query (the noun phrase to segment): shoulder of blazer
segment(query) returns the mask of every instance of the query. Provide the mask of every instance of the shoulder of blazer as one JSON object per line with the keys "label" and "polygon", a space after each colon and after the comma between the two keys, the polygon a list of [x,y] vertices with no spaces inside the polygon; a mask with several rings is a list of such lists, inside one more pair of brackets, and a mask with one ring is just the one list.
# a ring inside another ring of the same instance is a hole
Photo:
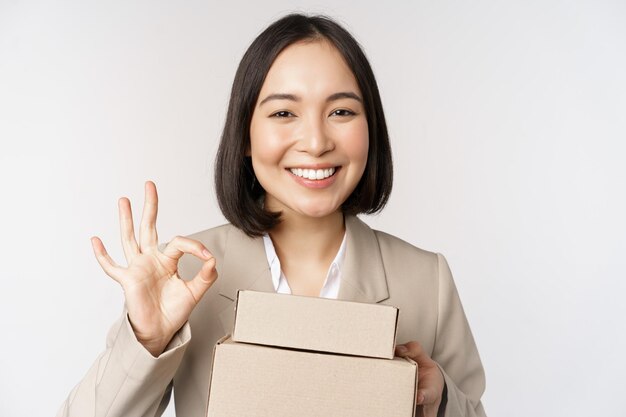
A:
{"label": "shoulder of blazer", "polygon": [[410,259],[412,258],[418,261],[425,262],[437,262],[437,253],[420,248],[398,237],[382,231],[373,229],[375,235],[379,245],[384,260],[387,257],[406,257]]}
{"label": "shoulder of blazer", "polygon": [[374,230],[384,267],[388,285],[391,289],[398,286],[402,287],[410,293],[411,289],[424,292],[427,288],[433,290],[438,287],[440,262],[439,255],[435,252],[424,250],[402,239],[387,233],[378,230]]}

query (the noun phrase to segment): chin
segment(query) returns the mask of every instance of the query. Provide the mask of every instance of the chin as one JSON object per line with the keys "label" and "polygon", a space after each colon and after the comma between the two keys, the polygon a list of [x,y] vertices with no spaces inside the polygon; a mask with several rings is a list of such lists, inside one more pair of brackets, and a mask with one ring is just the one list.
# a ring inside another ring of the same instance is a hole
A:
{"label": "chin", "polygon": [[305,216],[315,218],[322,218],[326,217],[335,213],[339,210],[339,207],[324,207],[326,208],[318,207],[311,207],[307,208],[302,208],[297,210],[298,213]]}

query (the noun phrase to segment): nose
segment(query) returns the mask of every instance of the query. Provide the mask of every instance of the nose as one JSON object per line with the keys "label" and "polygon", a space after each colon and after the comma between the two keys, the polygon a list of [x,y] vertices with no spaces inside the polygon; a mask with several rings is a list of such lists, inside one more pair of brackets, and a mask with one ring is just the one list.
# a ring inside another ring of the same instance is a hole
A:
{"label": "nose", "polygon": [[324,125],[324,122],[316,119],[309,119],[307,122],[303,123],[303,128],[300,133],[300,137],[298,141],[298,150],[308,153],[313,156],[318,157],[334,149],[334,141]]}

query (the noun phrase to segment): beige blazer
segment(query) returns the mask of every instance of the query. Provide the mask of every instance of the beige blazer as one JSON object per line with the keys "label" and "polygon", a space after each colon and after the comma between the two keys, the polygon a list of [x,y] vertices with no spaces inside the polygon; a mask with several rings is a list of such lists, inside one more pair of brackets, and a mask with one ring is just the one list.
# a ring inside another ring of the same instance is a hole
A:
{"label": "beige blazer", "polygon": [[[274,292],[262,238],[250,238],[232,225],[224,225],[188,236],[201,241],[217,259],[218,278],[194,310],[189,320],[174,337],[163,354],[156,358],[152,357],[136,339],[124,312],[108,333],[106,349],[97,359],[84,378],[71,392],[56,417],[160,416],[167,406],[173,386],[177,417],[205,417],[214,343],[222,336],[231,332],[234,320],[234,302],[238,288]],[[442,255],[422,250],[386,233],[373,230],[355,216],[347,216],[345,220],[347,237],[345,260],[338,299],[393,305],[400,309],[397,339],[398,345],[416,339],[439,365],[443,372],[447,388],[445,416],[485,416],[484,410],[480,400],[485,388],[485,376],[478,352],[446,260]],[[190,255],[184,255],[179,264],[179,275],[184,279],[191,279],[199,269],[202,262]]]}

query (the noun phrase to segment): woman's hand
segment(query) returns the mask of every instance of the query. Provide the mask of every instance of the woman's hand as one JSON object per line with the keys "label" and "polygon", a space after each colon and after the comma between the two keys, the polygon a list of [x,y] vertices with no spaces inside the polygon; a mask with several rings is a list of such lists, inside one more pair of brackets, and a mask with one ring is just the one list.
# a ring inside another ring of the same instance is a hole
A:
{"label": "woman's hand", "polygon": [[[101,240],[95,236],[91,238],[93,250],[100,265],[107,274],[121,285],[124,291],[129,320],[138,339],[153,356],[161,354],[175,333],[182,327],[201,298],[216,279],[215,260],[205,247],[198,241],[178,236],[169,242],[162,253],[158,250],[158,240],[156,226],[158,199],[155,184],[149,180],[145,184],[145,201],[139,233],[139,244],[135,241],[135,236],[130,201],[124,197],[118,200],[122,244],[128,267],[118,266],[107,253]],[[194,254],[205,262],[196,276],[190,281],[181,280],[177,275],[178,261],[184,253]]]}
{"label": "woman's hand", "polygon": [[421,413],[416,416],[432,417],[436,417],[442,400],[442,396],[445,384],[444,378],[438,366],[423,349],[419,342],[413,341],[400,345],[396,345],[395,354],[402,357],[409,357],[417,363],[418,369],[418,383],[417,398],[418,412],[421,408]]}

